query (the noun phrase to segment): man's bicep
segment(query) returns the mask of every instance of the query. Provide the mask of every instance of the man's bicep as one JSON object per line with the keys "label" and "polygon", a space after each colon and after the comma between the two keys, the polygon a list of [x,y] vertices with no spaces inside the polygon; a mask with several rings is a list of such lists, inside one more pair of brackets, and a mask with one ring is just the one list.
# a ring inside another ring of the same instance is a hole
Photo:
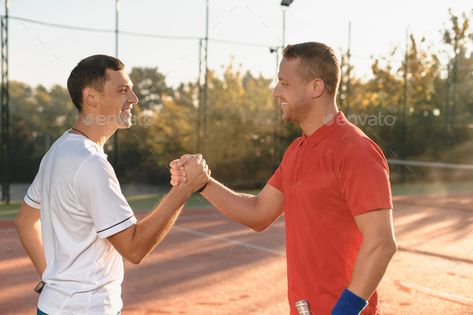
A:
{"label": "man's bicep", "polygon": [[257,208],[259,213],[261,214],[260,221],[264,222],[266,226],[270,225],[273,222],[283,213],[284,196],[282,192],[276,188],[269,184],[267,184],[257,196]]}
{"label": "man's bicep", "polygon": [[364,240],[371,241],[379,241],[394,240],[394,231],[393,222],[392,209],[378,209],[361,214],[354,217],[359,230],[362,233]]}
{"label": "man's bicep", "polygon": [[130,248],[132,244],[133,236],[135,232],[136,224],[134,224],[129,227],[117,233],[107,237],[108,240],[121,255],[127,259],[128,259],[130,251]]}
{"label": "man's bicep", "polygon": [[40,210],[27,204],[25,201],[22,201],[20,208],[15,220],[16,225],[18,226],[22,223],[27,222],[35,222],[40,220]]}

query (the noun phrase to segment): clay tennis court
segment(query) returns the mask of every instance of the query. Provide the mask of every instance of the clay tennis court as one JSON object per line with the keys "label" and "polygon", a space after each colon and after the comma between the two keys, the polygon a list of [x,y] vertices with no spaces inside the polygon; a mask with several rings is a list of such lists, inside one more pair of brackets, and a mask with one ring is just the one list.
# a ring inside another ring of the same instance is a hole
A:
{"label": "clay tennis court", "polygon": [[[123,286],[124,314],[287,314],[284,230],[284,222],[281,218],[269,229],[262,233],[256,233],[228,220],[213,208],[186,208],[171,232],[162,244],[139,266],[126,264],[125,280]],[[443,197],[404,196],[395,198],[395,221],[399,250],[395,256],[380,287],[382,314],[473,314],[473,195],[451,194]],[[0,226],[1,239],[0,246],[0,314],[35,314],[37,296],[32,290],[38,279],[18,240],[12,221],[1,221]]]}

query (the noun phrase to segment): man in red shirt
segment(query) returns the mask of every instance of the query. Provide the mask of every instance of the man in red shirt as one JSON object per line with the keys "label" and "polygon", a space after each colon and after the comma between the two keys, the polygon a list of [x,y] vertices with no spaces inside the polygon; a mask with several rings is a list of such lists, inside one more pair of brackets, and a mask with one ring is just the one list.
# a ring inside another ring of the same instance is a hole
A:
{"label": "man in red shirt", "polygon": [[[281,214],[285,214],[288,287],[288,292],[291,314],[297,314],[295,303],[306,299],[313,314],[323,315],[380,314],[376,289],[384,274],[388,264],[396,250],[392,219],[392,204],[387,161],[379,147],[358,128],[349,122],[337,108],[336,95],[340,79],[339,63],[332,49],[321,43],[309,42],[286,47],[279,71],[279,81],[273,92],[274,96],[280,100],[283,119],[298,124],[302,130],[302,136],[294,140],[287,150],[279,167],[260,193],[256,196],[232,191],[214,179],[210,179],[202,193],[214,206],[229,217],[257,231],[262,231],[272,224]],[[171,162],[172,184],[177,185],[187,179],[183,166],[190,156],[185,156]]]}

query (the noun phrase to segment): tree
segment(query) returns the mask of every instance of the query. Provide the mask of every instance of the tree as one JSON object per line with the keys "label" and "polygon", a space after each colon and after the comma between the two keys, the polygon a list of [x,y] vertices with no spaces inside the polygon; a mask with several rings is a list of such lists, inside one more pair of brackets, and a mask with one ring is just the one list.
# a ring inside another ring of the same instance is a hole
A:
{"label": "tree", "polygon": [[449,13],[451,26],[443,31],[443,40],[447,47],[447,51],[449,52],[450,60],[448,64],[448,76],[446,114],[447,132],[450,137],[450,143],[457,143],[461,141],[461,135],[459,131],[462,127],[461,122],[458,121],[458,112],[467,114],[467,119],[471,120],[471,112],[466,110],[472,108],[471,97],[471,85],[467,84],[471,82],[471,53],[469,58],[466,56],[468,41],[473,39],[473,32],[471,34],[470,23],[473,13],[473,9],[469,14],[463,13],[461,17],[454,15],[450,8]]}

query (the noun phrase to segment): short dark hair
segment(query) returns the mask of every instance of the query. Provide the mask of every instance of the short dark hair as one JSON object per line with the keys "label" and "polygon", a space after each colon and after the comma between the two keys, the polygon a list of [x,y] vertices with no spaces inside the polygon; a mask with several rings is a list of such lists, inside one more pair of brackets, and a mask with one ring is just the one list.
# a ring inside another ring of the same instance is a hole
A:
{"label": "short dark hair", "polygon": [[92,87],[101,92],[103,91],[104,84],[107,79],[106,74],[106,70],[109,69],[117,71],[119,70],[123,70],[125,66],[120,60],[114,57],[105,55],[93,55],[80,61],[72,71],[67,81],[67,87],[73,103],[80,112],[82,111],[82,90],[87,87]]}
{"label": "short dark hair", "polygon": [[338,60],[333,49],[323,43],[313,42],[308,42],[286,46],[283,52],[283,57],[289,60],[297,58],[300,58],[302,67],[301,72],[304,79],[308,81],[318,78],[323,80],[330,94],[333,94],[337,91],[340,80],[340,68]]}

